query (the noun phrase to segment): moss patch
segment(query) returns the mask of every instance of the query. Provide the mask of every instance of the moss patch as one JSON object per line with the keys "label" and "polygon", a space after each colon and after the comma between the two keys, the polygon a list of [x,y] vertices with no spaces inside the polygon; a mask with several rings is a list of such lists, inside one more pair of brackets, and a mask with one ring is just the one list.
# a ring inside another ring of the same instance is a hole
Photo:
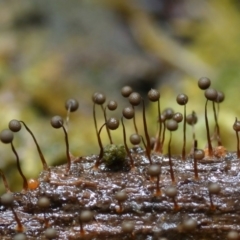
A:
{"label": "moss patch", "polygon": [[113,144],[109,144],[104,148],[104,152],[103,159],[102,159],[105,165],[109,168],[120,168],[125,164],[126,158],[126,151],[124,145],[121,144],[117,145]]}

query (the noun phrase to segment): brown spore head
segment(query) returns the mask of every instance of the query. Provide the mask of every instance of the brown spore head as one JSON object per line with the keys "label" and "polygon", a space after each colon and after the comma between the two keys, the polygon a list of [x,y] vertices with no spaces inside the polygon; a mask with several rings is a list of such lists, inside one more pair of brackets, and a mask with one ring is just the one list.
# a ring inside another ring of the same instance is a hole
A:
{"label": "brown spore head", "polygon": [[79,218],[81,222],[90,222],[93,218],[93,212],[89,210],[83,210],[80,214]]}
{"label": "brown spore head", "polygon": [[135,134],[131,134],[129,139],[130,139],[131,144],[136,145],[140,144],[141,142],[141,138],[139,134],[133,133]]}
{"label": "brown spore head", "polygon": [[152,176],[153,177],[159,176],[159,175],[161,172],[161,166],[156,164],[151,164],[153,165],[150,165],[147,171],[148,175]]}
{"label": "brown spore head", "polygon": [[159,91],[155,89],[151,89],[148,93],[148,97],[150,101],[155,102],[159,100],[160,99],[160,95]]}
{"label": "brown spore head", "polygon": [[48,239],[53,239],[57,238],[57,230],[53,228],[49,227],[45,230],[44,234],[47,240]]}
{"label": "brown spore head", "polygon": [[188,96],[185,94],[179,94],[176,99],[176,100],[179,105],[186,105],[188,101]]}
{"label": "brown spore head", "polygon": [[123,202],[127,200],[128,196],[125,190],[120,190],[122,191],[118,191],[115,195],[115,199],[120,202]]}
{"label": "brown spore head", "polygon": [[176,112],[175,114],[174,112],[173,119],[174,120],[178,123],[179,123],[183,120],[183,116],[182,113],[178,112]]}
{"label": "brown spore head", "polygon": [[13,194],[11,193],[6,193],[2,195],[1,198],[1,204],[6,207],[12,206],[14,198]]}
{"label": "brown spore head", "polygon": [[170,186],[166,188],[165,191],[166,196],[174,198],[177,194],[178,192],[176,187],[174,186]]}
{"label": "brown spore head", "polygon": [[128,100],[129,98],[129,103],[134,106],[136,106],[140,104],[141,100],[141,95],[140,94],[136,92],[133,92],[129,95]]}
{"label": "brown spore head", "polygon": [[63,125],[63,120],[61,116],[57,116],[57,115],[53,117],[52,116],[51,123],[52,127],[57,128],[61,128]]}
{"label": "brown spore head", "polygon": [[13,238],[13,240],[27,240],[27,236],[23,233],[20,233],[16,234]]}
{"label": "brown spore head", "polygon": [[205,77],[201,77],[198,81],[198,86],[201,90],[205,90],[210,87],[211,83],[211,80],[209,78]]}
{"label": "brown spore head", "polygon": [[107,108],[111,111],[113,111],[117,109],[118,103],[116,101],[112,100],[110,100],[107,105]]}
{"label": "brown spore head", "polygon": [[132,221],[123,221],[121,225],[121,228],[124,233],[132,233],[133,232],[135,227],[135,223]]}
{"label": "brown spore head", "polygon": [[217,98],[218,94],[216,90],[212,88],[209,88],[205,90],[205,97],[208,99],[206,100],[215,101]]}
{"label": "brown spore head", "polygon": [[166,126],[169,131],[176,131],[178,129],[178,125],[177,121],[176,121],[172,119],[171,119],[167,121],[167,125]]}
{"label": "brown spore head", "polygon": [[236,117],[234,124],[233,125],[233,129],[237,132],[239,132],[240,130],[240,122],[239,119],[238,121]]}
{"label": "brown spore head", "polygon": [[204,150],[200,149],[196,149],[194,152],[194,158],[197,160],[201,160],[205,157],[205,153]]}
{"label": "brown spore head", "polygon": [[5,129],[1,131],[0,135],[0,139],[3,143],[7,144],[12,142],[14,137],[12,131],[9,130],[9,129]]}
{"label": "brown spore head", "polygon": [[233,230],[232,230],[228,232],[227,236],[227,240],[239,240],[240,238],[240,236],[238,232]]}
{"label": "brown spore head", "polygon": [[208,190],[210,194],[219,194],[219,193],[221,190],[221,188],[219,184],[217,183],[210,183],[208,187]]}
{"label": "brown spore head", "polygon": [[197,221],[194,219],[190,218],[185,220],[184,219],[182,226],[184,230],[184,231],[189,232],[194,231],[196,229],[197,225]]}
{"label": "brown spore head", "polygon": [[68,110],[69,108],[70,112],[73,112],[77,110],[79,106],[79,104],[77,100],[73,98],[69,98],[71,99],[66,100],[65,105],[65,109]]}
{"label": "brown spore head", "polygon": [[50,202],[49,198],[45,197],[40,197],[38,200],[37,204],[40,208],[45,209],[49,207],[50,206]]}
{"label": "brown spore head", "polygon": [[112,117],[108,119],[106,124],[107,126],[110,130],[116,130],[119,126],[119,120],[113,117]]}
{"label": "brown spore head", "polygon": [[121,92],[122,96],[126,98],[126,97],[130,97],[129,96],[133,91],[133,89],[129,86],[124,86],[121,90]]}
{"label": "brown spore head", "polygon": [[196,113],[193,111],[192,113],[186,116],[186,122],[190,125],[195,125],[197,123],[198,119]]}
{"label": "brown spore head", "polygon": [[[163,114],[164,116],[164,118],[167,119],[171,119],[172,118],[174,114],[174,110],[171,108],[166,108],[163,112],[162,116]],[[163,120],[164,122],[164,119]]]}
{"label": "brown spore head", "polygon": [[95,92],[92,97],[93,102],[98,105],[103,105],[105,103],[106,99],[106,98],[105,94],[99,92]]}
{"label": "brown spore head", "polygon": [[123,116],[127,119],[132,119],[134,116],[135,112],[133,108],[134,107],[128,106],[124,108],[122,112]]}
{"label": "brown spore head", "polygon": [[221,91],[217,91],[217,99],[216,97],[215,102],[220,103],[224,101],[225,99],[225,94]]}
{"label": "brown spore head", "polygon": [[9,129],[14,132],[17,132],[21,130],[21,124],[18,120],[14,119],[10,121],[8,127],[9,125]]}

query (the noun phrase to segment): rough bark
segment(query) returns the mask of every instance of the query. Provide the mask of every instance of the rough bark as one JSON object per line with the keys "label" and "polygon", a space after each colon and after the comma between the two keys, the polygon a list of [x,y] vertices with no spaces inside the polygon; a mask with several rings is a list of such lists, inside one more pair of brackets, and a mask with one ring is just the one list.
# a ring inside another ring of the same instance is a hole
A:
{"label": "rough bark", "polygon": [[[43,171],[39,178],[40,184],[37,189],[23,193],[14,193],[14,208],[25,228],[28,239],[44,239],[43,233],[45,229],[44,212],[37,205],[38,197],[43,196],[49,197],[51,204],[45,211],[45,216],[51,226],[57,230],[58,239],[157,239],[161,238],[174,239],[225,239],[227,234],[231,230],[239,230],[240,222],[240,192],[239,175],[240,163],[235,153],[227,153],[225,157],[217,158],[210,160],[203,160],[198,163],[199,180],[194,180],[193,159],[189,157],[186,161],[182,161],[180,156],[172,158],[178,193],[175,200],[179,206],[179,210],[175,209],[173,200],[165,195],[164,189],[172,184],[169,169],[168,157],[152,153],[152,161],[161,165],[161,173],[160,180],[161,196],[155,196],[156,180],[149,177],[147,170],[149,162],[144,153],[140,148],[131,149],[134,160],[135,169],[130,170],[128,162],[119,169],[106,169],[102,163],[97,171],[93,169],[97,156],[80,157],[72,160],[71,169],[66,175],[66,165],[51,167],[49,171]],[[16,222],[10,209],[0,206],[0,233],[1,239],[12,239],[16,232],[15,228]],[[83,225],[85,233],[80,235],[79,213],[86,208],[95,213],[92,221]],[[212,182],[217,182],[221,187],[220,193],[211,197],[216,210],[211,210],[208,186]],[[122,204],[123,212],[117,212],[119,205],[114,196],[118,190],[126,190],[128,197]],[[197,229],[190,231],[183,231],[182,222],[189,218],[197,220]],[[121,226],[123,221],[133,221],[135,225],[132,234],[123,233]]]}

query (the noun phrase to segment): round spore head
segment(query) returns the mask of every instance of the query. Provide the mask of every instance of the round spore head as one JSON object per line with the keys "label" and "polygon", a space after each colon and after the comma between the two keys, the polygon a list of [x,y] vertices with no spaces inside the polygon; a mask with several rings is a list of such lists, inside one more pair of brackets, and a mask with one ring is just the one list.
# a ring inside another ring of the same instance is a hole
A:
{"label": "round spore head", "polygon": [[174,186],[170,186],[165,189],[165,194],[169,197],[175,197],[177,194],[177,188]]}
{"label": "round spore head", "polygon": [[165,118],[166,119],[171,119],[173,117],[174,113],[173,109],[171,108],[166,108],[163,112],[162,116],[163,114]]}
{"label": "round spore head", "polygon": [[178,129],[178,125],[177,121],[176,121],[172,119],[170,119],[169,121],[168,119],[166,126],[169,131],[174,131]]}
{"label": "round spore head", "polygon": [[131,144],[136,145],[140,144],[141,140],[141,137],[137,134],[135,133],[130,135],[130,140]]}
{"label": "round spore head", "polygon": [[197,221],[194,219],[190,219],[192,218],[185,220],[183,223],[183,228],[186,232],[190,232],[195,230],[197,226]]}
{"label": "round spore head", "polygon": [[128,196],[126,192],[126,191],[123,190],[118,192],[115,194],[115,199],[121,202],[123,202],[127,200]]}
{"label": "round spore head", "polygon": [[221,188],[219,184],[217,183],[210,183],[208,187],[208,190],[210,194],[218,194],[220,192]]}
{"label": "round spore head", "polygon": [[21,130],[21,123],[17,120],[14,119],[10,121],[9,124],[9,129],[14,132],[17,132]]}
{"label": "round spore head", "polygon": [[159,91],[155,89],[151,89],[148,93],[148,97],[150,101],[155,102],[159,100],[160,99],[160,95]]}
{"label": "round spore head", "polygon": [[8,129],[4,129],[0,134],[0,139],[2,142],[7,144],[12,142],[14,137],[12,131],[11,131]]}
{"label": "round spore head", "polygon": [[79,218],[81,221],[82,222],[88,222],[92,220],[93,219],[93,215],[92,211],[87,210],[83,210],[80,214]]}
{"label": "round spore head", "polygon": [[147,171],[148,175],[152,176],[153,177],[159,176],[159,175],[161,172],[161,166],[159,165],[153,164],[151,165],[150,165]]}
{"label": "round spore head", "polygon": [[121,89],[121,93],[123,97],[129,97],[129,96],[133,91],[131,87],[129,86],[125,86]]}
{"label": "round spore head", "polygon": [[45,237],[48,239],[53,239],[57,237],[57,233],[56,229],[50,227],[46,229],[44,233]]}
{"label": "round spore head", "polygon": [[211,88],[207,89],[205,91],[205,96],[208,100],[213,101],[215,101],[216,100],[218,95],[216,90]]}
{"label": "round spore head", "polygon": [[188,101],[188,96],[184,94],[179,94],[176,99],[177,103],[180,105],[186,105]]}
{"label": "round spore head", "polygon": [[237,132],[240,131],[240,121],[237,120],[237,117],[233,125],[233,129]]}
{"label": "round spore head", "polygon": [[227,236],[227,240],[239,240],[240,238],[238,237],[240,237],[238,232],[233,230],[232,230],[228,232]]}
{"label": "round spore head", "polygon": [[95,104],[95,99],[96,97],[99,92],[94,92],[92,95],[92,100]]}
{"label": "round spore head", "polygon": [[119,120],[115,118],[112,117],[108,119],[106,124],[109,129],[112,130],[116,130],[119,126]]}
{"label": "round spore head", "polygon": [[139,105],[141,101],[141,97],[139,93],[135,92],[133,92],[129,95],[128,100],[129,98],[129,103],[133,105],[134,106],[135,106]]}
{"label": "round spore head", "polygon": [[38,180],[36,179],[31,178],[31,179],[28,180],[28,186],[29,190],[35,190],[39,185],[40,184]]}
{"label": "round spore head", "polygon": [[6,193],[2,195],[1,198],[1,204],[5,206],[6,207],[8,207],[12,205],[13,203],[14,198],[12,193]]}
{"label": "round spore head", "polygon": [[165,122],[167,120],[165,112],[164,112],[160,115],[160,119],[158,121],[162,120],[161,121],[161,122]]}
{"label": "round spore head", "polygon": [[215,102],[219,103],[223,102],[225,98],[225,94],[223,92],[219,91],[217,91],[217,99],[216,97]]}
{"label": "round spore head", "polygon": [[65,102],[65,108],[66,110],[70,109],[70,112],[73,112],[77,110],[79,106],[79,104],[77,100],[73,98],[69,99]]}
{"label": "round spore head", "polygon": [[201,149],[196,149],[194,152],[194,158],[197,160],[202,160],[205,156],[205,152]]}
{"label": "round spore head", "polygon": [[174,120],[178,123],[179,123],[183,120],[183,116],[182,113],[178,112],[173,115],[173,120]]}
{"label": "round spore head", "polygon": [[134,229],[135,225],[136,224],[132,221],[123,221],[121,225],[122,231],[125,233],[132,233]]}
{"label": "round spore head", "polygon": [[16,234],[13,238],[13,240],[27,240],[27,236],[23,233],[20,233]]}
{"label": "round spore head", "polygon": [[193,113],[186,116],[186,121],[189,125],[193,125],[197,123],[198,119],[195,112],[193,112]]}
{"label": "round spore head", "polygon": [[105,94],[99,92],[95,92],[92,97],[93,102],[99,105],[101,105],[105,103],[106,99],[106,98]]}
{"label": "round spore head", "polygon": [[44,209],[49,207],[50,206],[50,202],[49,198],[45,197],[40,197],[37,203],[37,204],[39,207]]}
{"label": "round spore head", "polygon": [[135,113],[133,108],[130,106],[126,107],[125,107],[122,112],[123,116],[127,119],[132,119],[133,118]]}
{"label": "round spore head", "polygon": [[211,80],[209,78],[205,77],[201,77],[198,81],[198,85],[200,89],[205,90],[210,87],[211,83]]}
{"label": "round spore head", "polygon": [[63,121],[62,117],[58,116],[54,116],[53,118],[52,116],[51,123],[52,127],[57,128],[59,128],[63,126]]}
{"label": "round spore head", "polygon": [[112,100],[110,100],[107,105],[108,109],[111,111],[117,110],[116,109],[118,105],[116,101]]}

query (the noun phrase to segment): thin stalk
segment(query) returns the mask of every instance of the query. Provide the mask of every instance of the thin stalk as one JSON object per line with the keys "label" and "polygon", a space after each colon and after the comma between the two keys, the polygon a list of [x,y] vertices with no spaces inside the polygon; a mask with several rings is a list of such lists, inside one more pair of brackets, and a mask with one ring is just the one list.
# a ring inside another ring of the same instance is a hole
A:
{"label": "thin stalk", "polygon": [[207,98],[205,105],[205,118],[206,130],[207,134],[208,148],[208,152],[210,157],[214,156],[213,155],[213,150],[211,142],[210,135],[208,120],[207,115],[207,106],[208,100]]}
{"label": "thin stalk", "polygon": [[175,183],[175,179],[174,175],[173,166],[171,158],[171,145],[172,133],[170,130],[170,137],[168,145],[168,153],[169,159],[170,173],[172,181],[172,183]]}
{"label": "thin stalk", "polygon": [[26,129],[31,135],[36,145],[39,155],[40,156],[43,167],[44,170],[48,170],[48,166],[43,155],[38,143],[33,133],[32,132],[23,121],[18,121],[21,122],[23,124]]}
{"label": "thin stalk", "polygon": [[27,180],[22,171],[21,168],[18,154],[17,153],[12,142],[11,143],[11,147],[13,152],[14,152],[17,162],[17,167],[20,174],[23,180],[23,187],[24,191],[27,191],[28,189],[28,185]]}

